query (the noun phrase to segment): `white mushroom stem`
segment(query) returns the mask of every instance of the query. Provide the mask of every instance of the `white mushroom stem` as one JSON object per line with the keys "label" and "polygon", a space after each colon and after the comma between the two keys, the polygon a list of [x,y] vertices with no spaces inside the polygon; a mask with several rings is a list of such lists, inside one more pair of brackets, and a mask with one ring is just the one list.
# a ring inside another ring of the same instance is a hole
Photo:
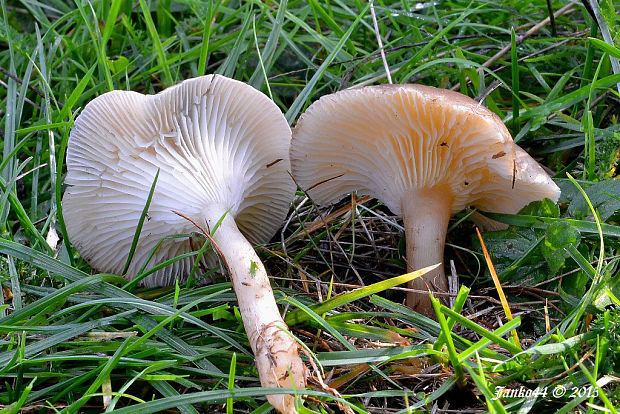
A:
{"label": "white mushroom stem", "polygon": [[[404,196],[401,201],[406,240],[407,270],[410,272],[428,266],[443,262],[445,239],[451,211],[452,195],[448,189],[440,188],[416,190]],[[442,265],[421,277],[409,282],[409,288],[419,290],[438,292],[447,292],[447,280]],[[428,293],[421,293],[409,292],[407,296],[407,305],[418,312],[430,317],[436,318]]]}
{"label": "white mushroom stem", "polygon": [[[306,368],[299,356],[297,343],[290,335],[287,327],[280,314],[264,267],[252,246],[241,233],[232,217],[227,214],[213,235],[214,240],[228,266],[234,290],[237,297],[239,308],[249,341],[256,359],[256,364],[262,386],[303,389],[306,382]],[[293,395],[267,395],[268,401],[281,413],[296,413]],[[210,208],[205,216],[209,228],[213,229],[218,221],[227,211],[222,208]]]}

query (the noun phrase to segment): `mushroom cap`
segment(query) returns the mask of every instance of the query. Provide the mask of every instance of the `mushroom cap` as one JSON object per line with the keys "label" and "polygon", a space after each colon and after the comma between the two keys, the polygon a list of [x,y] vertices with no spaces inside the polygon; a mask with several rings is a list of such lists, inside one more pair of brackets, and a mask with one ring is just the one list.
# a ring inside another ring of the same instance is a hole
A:
{"label": "mushroom cap", "polygon": [[294,130],[291,145],[291,162],[293,175],[301,187],[319,204],[329,204],[338,201],[343,195],[354,191],[374,197],[384,202],[393,213],[401,216],[401,204],[403,196],[419,190],[443,191],[451,204],[452,215],[470,205],[486,211],[515,213],[530,202],[548,197],[557,202],[559,189],[539,165],[526,153],[516,145],[499,117],[472,99],[459,93],[427,86],[410,85],[381,85],[341,91],[321,98],[312,104],[300,118]]}
{"label": "mushroom cap", "polygon": [[[86,105],[71,131],[67,151],[67,173],[63,207],[69,239],[91,266],[101,271],[120,274],[124,267],[136,228],[156,173],[160,173],[132,262],[125,276],[133,278],[156,246],[165,236],[191,233],[197,230],[193,224],[175,212],[181,213],[206,228],[205,213],[212,207],[228,209],[242,233],[253,243],[267,242],[277,230],[288,211],[296,187],[288,174],[291,131],[282,113],[275,103],[260,92],[241,82],[217,75],[209,75],[185,81],[152,96],[126,91],[114,91],[103,94]],[[185,278],[197,259],[193,256],[175,262],[144,279],[145,286],[167,285]],[[150,267],[162,261],[199,248],[203,241],[193,242],[191,237],[165,238],[150,263]]]}

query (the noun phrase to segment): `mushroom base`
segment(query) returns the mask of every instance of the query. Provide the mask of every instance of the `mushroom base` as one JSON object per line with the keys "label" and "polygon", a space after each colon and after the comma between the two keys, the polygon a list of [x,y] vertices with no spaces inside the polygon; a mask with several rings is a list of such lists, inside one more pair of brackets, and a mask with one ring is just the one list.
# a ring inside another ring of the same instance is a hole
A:
{"label": "mushroom base", "polygon": [[[291,337],[284,323],[274,322],[261,328],[259,333],[255,351],[256,365],[260,374],[261,385],[265,387],[278,388],[293,388],[299,390],[305,389],[306,368],[298,354],[298,346]],[[268,401],[282,413],[296,413],[294,397],[286,394],[267,396]]]}
{"label": "mushroom base", "polygon": [[[435,188],[429,189],[421,189],[413,191],[404,196],[401,200],[407,248],[407,268],[409,272],[428,266],[443,262],[443,256],[446,234],[450,216],[453,197],[449,188]],[[443,265],[408,283],[408,287],[423,292],[409,292],[407,296],[407,305],[414,310],[435,320],[436,316],[428,292],[435,292],[445,293],[449,289]]]}

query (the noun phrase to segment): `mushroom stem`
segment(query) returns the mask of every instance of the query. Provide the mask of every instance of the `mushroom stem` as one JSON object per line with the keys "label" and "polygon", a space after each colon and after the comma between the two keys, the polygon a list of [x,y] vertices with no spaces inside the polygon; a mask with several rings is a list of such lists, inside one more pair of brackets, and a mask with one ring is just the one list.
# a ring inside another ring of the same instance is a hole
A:
{"label": "mushroom stem", "polygon": [[[299,356],[298,345],[291,335],[278,310],[265,268],[251,245],[238,229],[233,217],[227,214],[213,235],[213,239],[227,264],[235,293],[237,297],[240,312],[248,338],[254,354],[261,385],[265,387],[274,387],[304,389],[306,382],[306,368]],[[280,394],[267,396],[268,401],[281,413],[296,413],[293,395]],[[213,229],[222,216],[226,214],[226,208],[210,208],[205,216],[209,228]]]}
{"label": "mushroom stem", "polygon": [[[405,195],[401,200],[406,240],[407,271],[413,271],[428,266],[443,262],[443,256],[446,234],[450,216],[452,196],[450,190],[445,188],[431,188],[433,189],[416,190]],[[409,288],[419,290],[438,292],[447,292],[447,280],[442,265],[421,277],[409,282]],[[436,318],[428,293],[421,293],[409,292],[407,296],[407,305],[418,312],[434,319]]]}

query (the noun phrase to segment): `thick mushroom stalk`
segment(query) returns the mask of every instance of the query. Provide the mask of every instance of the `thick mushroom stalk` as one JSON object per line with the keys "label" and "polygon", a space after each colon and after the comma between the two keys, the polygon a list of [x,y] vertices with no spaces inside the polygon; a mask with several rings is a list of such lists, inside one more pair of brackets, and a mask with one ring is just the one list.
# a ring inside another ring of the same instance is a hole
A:
{"label": "thick mushroom stalk", "polygon": [[[232,217],[228,216],[225,208],[210,208],[205,214],[207,224],[211,229],[226,214],[222,221],[212,237],[226,262],[235,293],[237,297],[240,312],[249,341],[256,359],[256,365],[262,386],[301,389],[305,388],[306,368],[299,356],[297,343],[290,333],[278,310],[266,271],[253,247],[241,233]],[[268,401],[281,413],[295,413],[294,397],[290,395],[280,394],[267,396]]]}
{"label": "thick mushroom stalk", "polygon": [[[418,190],[405,194],[402,199],[402,211],[407,244],[406,248],[407,270],[409,272],[428,266],[443,262],[443,257],[446,233],[451,211],[452,197],[446,189],[433,188],[433,189]],[[436,292],[447,292],[447,280],[442,265],[420,277],[409,282],[409,288],[417,290]],[[408,306],[429,317],[433,317],[434,313],[429,293],[409,292],[406,301]]]}

